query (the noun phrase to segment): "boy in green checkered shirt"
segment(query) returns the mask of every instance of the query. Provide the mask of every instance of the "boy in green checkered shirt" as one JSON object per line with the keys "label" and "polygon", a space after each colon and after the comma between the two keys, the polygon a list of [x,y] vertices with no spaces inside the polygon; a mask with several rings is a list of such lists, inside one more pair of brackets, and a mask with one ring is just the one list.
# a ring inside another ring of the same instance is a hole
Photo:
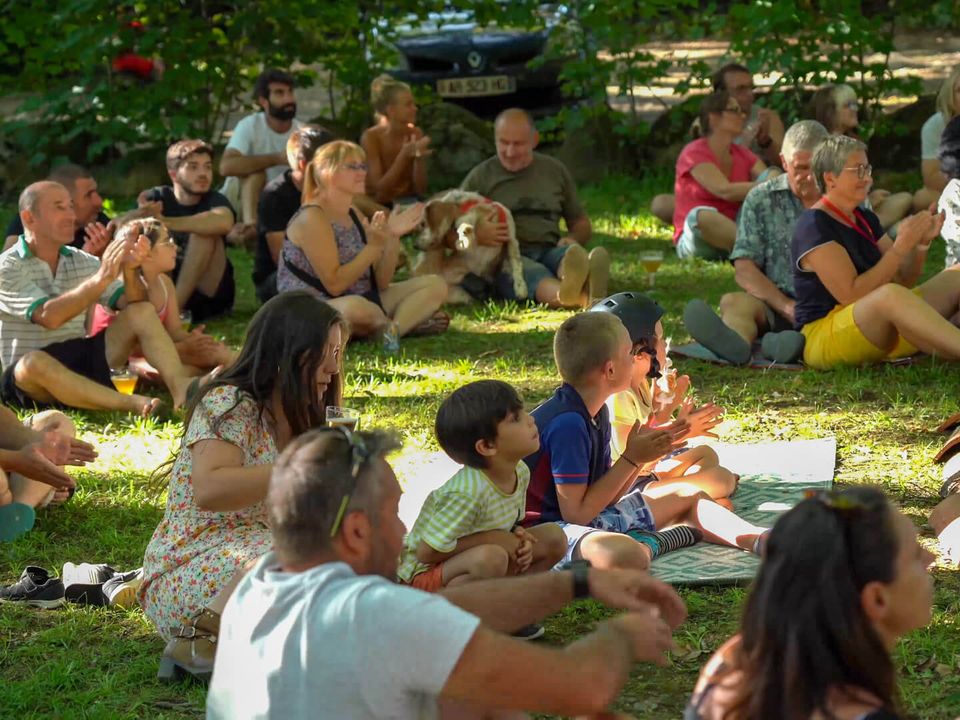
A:
{"label": "boy in green checkered shirt", "polygon": [[547,570],[562,559],[567,548],[564,534],[556,524],[548,523],[524,529],[518,525],[524,516],[529,470],[521,460],[539,448],[538,430],[513,386],[503,382],[485,379],[459,388],[441,404],[434,428],[441,448],[454,460],[465,466],[428,497],[405,541],[398,574],[400,581],[433,593],[443,587],[484,579]]}

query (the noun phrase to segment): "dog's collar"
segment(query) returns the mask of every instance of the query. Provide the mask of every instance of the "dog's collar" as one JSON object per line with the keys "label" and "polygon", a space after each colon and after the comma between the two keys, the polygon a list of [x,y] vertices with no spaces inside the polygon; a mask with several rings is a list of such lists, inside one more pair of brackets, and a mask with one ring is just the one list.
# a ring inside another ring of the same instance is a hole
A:
{"label": "dog's collar", "polygon": [[469,199],[461,203],[458,211],[461,216],[465,214],[478,205],[492,205],[497,211],[498,221],[502,223],[506,223],[507,219],[505,208],[501,204],[493,202],[485,198],[483,199]]}

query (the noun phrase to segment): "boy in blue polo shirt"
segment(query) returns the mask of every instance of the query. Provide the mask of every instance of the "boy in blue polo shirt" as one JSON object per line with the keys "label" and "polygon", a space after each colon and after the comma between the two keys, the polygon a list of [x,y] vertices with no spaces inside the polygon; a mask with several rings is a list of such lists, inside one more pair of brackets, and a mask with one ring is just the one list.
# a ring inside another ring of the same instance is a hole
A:
{"label": "boy in blue polo shirt", "polygon": [[[557,331],[554,342],[554,357],[563,383],[551,398],[532,412],[540,433],[541,449],[524,459],[531,471],[524,525],[553,521],[563,528],[568,542],[567,560],[584,559],[599,567],[648,568],[653,558],[663,552],[696,543],[699,539],[758,552],[766,529],[754,526],[714,502],[707,494],[692,486],[680,485],[654,497],[642,493],[646,478],[640,478],[641,465],[659,459],[681,445],[679,438],[686,432],[686,423],[676,422],[667,429],[647,429],[638,422],[630,432],[620,458],[611,464],[610,450],[611,428],[606,402],[611,395],[629,388],[634,361],[635,346],[622,320],[607,310],[602,300],[591,311],[569,317]],[[681,523],[664,531],[656,530]]]}

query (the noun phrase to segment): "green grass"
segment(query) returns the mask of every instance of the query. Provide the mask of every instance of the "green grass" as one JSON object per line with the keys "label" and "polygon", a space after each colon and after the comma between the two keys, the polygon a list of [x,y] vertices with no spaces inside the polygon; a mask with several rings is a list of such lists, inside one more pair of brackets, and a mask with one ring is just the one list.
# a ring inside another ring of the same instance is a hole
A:
{"label": "green grass", "polygon": [[[838,445],[837,483],[878,483],[902,506],[930,541],[925,519],[935,502],[940,477],[931,459],[942,439],[930,429],[956,410],[960,379],[955,366],[927,359],[912,366],[841,370],[831,373],[745,371],[680,360],[678,368],[692,376],[697,397],[725,405],[728,419],[721,429],[723,440],[745,441],[836,436]],[[0,611],[0,718],[200,717],[205,695],[197,685],[167,686],[154,678],[163,645],[141,613],[71,607],[52,612],[5,606]],[[440,399],[459,385],[480,377],[500,377],[517,385],[531,406],[545,398],[557,383],[551,355],[552,333],[568,313],[508,304],[490,304],[454,310],[453,328],[443,337],[406,341],[398,358],[385,357],[371,344],[352,345],[347,353],[346,394],[363,415],[402,431],[408,452],[438,449],[430,428]],[[136,420],[111,414],[73,413],[85,437],[99,445],[100,460],[77,474],[81,490],[64,508],[40,512],[37,528],[18,542],[0,547],[0,582],[14,581],[27,563],[57,570],[66,561],[108,562],[123,569],[139,566],[145,546],[162,513],[162,505],[143,490],[148,474],[176,445],[181,423]],[[643,288],[643,273],[633,259],[642,248],[667,250],[654,295],[667,309],[666,330],[678,343],[687,339],[679,319],[684,303],[695,295],[716,303],[722,293],[735,288],[731,268],[720,264],[680,263],[670,251],[669,232],[645,210],[653,192],[667,188],[662,176],[652,174],[643,181],[613,178],[582,192],[600,240],[610,249],[613,260],[612,291]],[[691,615],[676,634],[681,650],[668,667],[638,666],[617,707],[643,718],[678,718],[703,662],[736,627],[744,592],[743,588],[682,590]],[[896,654],[906,709],[916,718],[953,718],[960,714],[960,637],[955,626],[960,585],[954,569],[938,565],[936,603],[932,625],[905,638]],[[212,324],[210,330],[238,344],[254,307],[249,258],[233,252],[240,282],[238,311],[232,320]],[[564,642],[585,632],[606,613],[594,603],[579,603],[547,621],[549,641]],[[942,246],[930,260],[930,274],[942,265]]]}

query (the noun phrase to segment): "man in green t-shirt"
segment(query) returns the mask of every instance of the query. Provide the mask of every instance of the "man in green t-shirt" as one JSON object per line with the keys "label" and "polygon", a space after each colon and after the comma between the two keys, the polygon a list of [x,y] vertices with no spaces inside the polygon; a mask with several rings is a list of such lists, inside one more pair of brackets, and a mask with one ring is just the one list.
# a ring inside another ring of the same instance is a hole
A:
{"label": "man in green t-shirt", "polygon": [[[497,155],[481,163],[468,174],[461,185],[461,189],[476,192],[509,208],[512,214],[523,260],[523,271],[529,296],[552,307],[582,307],[606,296],[609,271],[609,256],[604,248],[595,248],[588,254],[583,246],[591,240],[592,232],[591,223],[578,199],[573,178],[565,166],[554,158],[535,152],[539,137],[531,117],[521,109],[508,109],[499,114],[494,125]],[[478,224],[476,237],[480,244],[495,246],[508,242],[507,224],[491,219]],[[504,298],[515,299],[511,279],[508,273],[501,273],[497,280],[497,292]],[[560,218],[565,221],[566,235],[561,231]]]}

